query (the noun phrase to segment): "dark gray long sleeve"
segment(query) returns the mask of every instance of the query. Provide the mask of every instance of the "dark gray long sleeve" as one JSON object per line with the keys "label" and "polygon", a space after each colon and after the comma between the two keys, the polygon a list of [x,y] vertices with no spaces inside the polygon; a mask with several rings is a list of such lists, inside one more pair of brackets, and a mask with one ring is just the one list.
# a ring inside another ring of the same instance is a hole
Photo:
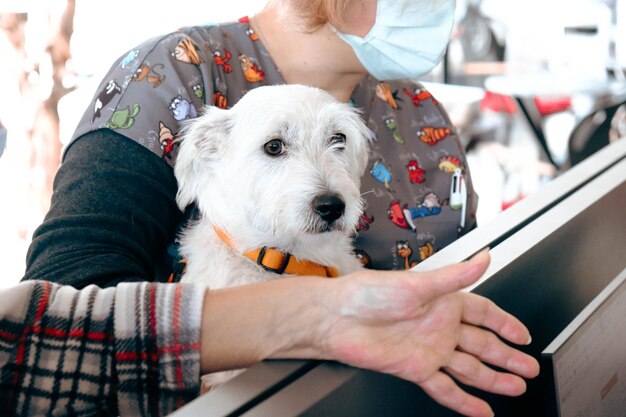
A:
{"label": "dark gray long sleeve", "polygon": [[124,281],[150,281],[167,275],[166,248],[173,238],[182,216],[175,203],[177,184],[171,168],[152,152],[135,142],[110,130],[99,130],[85,135],[71,145],[55,178],[51,207],[42,224],[35,232],[27,256],[27,267],[24,279],[48,280],[81,288],[93,283],[104,288]]}

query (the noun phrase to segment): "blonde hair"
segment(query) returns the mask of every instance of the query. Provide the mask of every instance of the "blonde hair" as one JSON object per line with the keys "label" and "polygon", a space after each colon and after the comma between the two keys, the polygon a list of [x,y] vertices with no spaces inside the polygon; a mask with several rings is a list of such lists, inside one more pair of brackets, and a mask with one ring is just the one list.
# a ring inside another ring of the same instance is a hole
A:
{"label": "blonde hair", "polygon": [[315,31],[319,29],[327,23],[335,27],[340,26],[341,22],[345,19],[346,11],[350,2],[356,0],[270,0],[271,3],[279,7],[290,7],[301,20],[309,31]]}

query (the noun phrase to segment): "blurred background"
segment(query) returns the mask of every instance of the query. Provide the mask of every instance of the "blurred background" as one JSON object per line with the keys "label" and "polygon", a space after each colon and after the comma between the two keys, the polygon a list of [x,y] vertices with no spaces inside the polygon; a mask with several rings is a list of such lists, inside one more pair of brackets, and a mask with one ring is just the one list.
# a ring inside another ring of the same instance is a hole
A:
{"label": "blurred background", "polygon": [[[624,73],[626,66],[626,0],[457,0],[456,24],[442,64],[420,79],[449,112],[466,148],[473,180],[480,197],[478,219],[480,226],[607,144],[626,135],[626,87]],[[190,25],[232,20],[258,11],[267,0],[149,2],[144,0],[95,2],[84,0],[0,0],[0,244],[1,288],[17,283],[23,274],[26,250],[33,232],[47,211],[60,155],[102,77],[116,58],[147,38]]]}

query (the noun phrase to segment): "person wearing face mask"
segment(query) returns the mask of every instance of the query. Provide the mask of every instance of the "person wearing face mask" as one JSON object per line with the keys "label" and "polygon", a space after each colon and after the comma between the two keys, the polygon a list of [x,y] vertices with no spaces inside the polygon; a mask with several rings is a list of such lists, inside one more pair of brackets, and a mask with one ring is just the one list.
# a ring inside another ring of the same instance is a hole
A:
{"label": "person wearing face mask", "polygon": [[[148,215],[140,228],[129,224],[104,237],[105,231],[93,223],[64,225],[89,229],[99,240],[112,238],[111,248],[122,246],[129,252],[114,251],[107,260],[98,247],[104,275],[116,278],[119,272],[115,257],[129,255],[139,264],[134,272],[146,279],[166,280],[176,268],[176,249],[173,245],[164,251],[163,244],[181,223],[181,216],[172,198],[163,197],[164,190],[171,197],[174,185],[171,167],[175,164],[178,147],[174,140],[180,129],[180,121],[195,117],[204,105],[233,106],[246,91],[266,84],[305,84],[326,90],[338,99],[360,108],[373,137],[370,161],[361,185],[366,204],[355,238],[357,252],[364,264],[371,269],[405,269],[422,261],[474,227],[477,202],[462,145],[444,109],[428,91],[411,80],[431,70],[443,54],[452,28],[455,2],[448,0],[315,0],[273,0],[257,15],[232,23],[186,28],[146,42],[122,55],[103,80],[64,154],[64,164],[57,179],[70,181],[66,174],[77,175],[73,162],[104,153],[98,166],[104,168],[103,161],[110,161],[111,169],[119,170],[132,156],[150,151],[163,162],[149,170],[156,180],[141,187],[143,194],[130,196],[116,183],[109,186],[101,181],[89,188],[110,202],[135,205]],[[66,233],[45,227],[35,234],[28,262],[27,276],[39,275],[44,268],[47,276],[83,268],[91,249]],[[79,248],[82,256],[60,267],[49,268],[46,259],[69,246]],[[457,167],[467,189],[462,198],[450,190]],[[70,199],[58,200],[51,213],[65,213],[73,204]],[[144,181],[138,168],[145,164],[133,163],[133,182]],[[143,267],[147,260],[158,259],[158,268],[153,272]],[[89,273],[77,285],[85,285],[99,280]],[[65,193],[67,182],[59,183],[55,193]],[[104,211],[103,223],[115,213]],[[86,180],[95,178],[89,171]]]}
{"label": "person wearing face mask", "polygon": [[[524,378],[537,376],[537,361],[503,343],[494,333],[515,344],[530,343],[528,332],[520,322],[482,297],[458,291],[481,277],[490,259],[485,252],[469,262],[426,273],[381,270],[409,268],[473,228],[476,200],[460,140],[441,105],[421,86],[411,80],[431,70],[443,53],[453,24],[454,0],[271,0],[261,12],[236,22],[186,28],[149,40],[120,56],[103,79],[62,158],[49,213],[35,233],[27,256],[27,268],[19,294],[20,305],[39,305],[23,313],[21,323],[51,317],[49,323],[66,323],[67,327],[97,325],[98,333],[110,329],[110,336],[101,340],[102,390],[91,398],[126,416],[169,412],[197,394],[200,373],[242,368],[266,358],[308,358],[331,359],[390,374],[415,382],[441,404],[467,415],[491,415],[488,404],[458,388],[454,379],[486,391],[517,396],[525,390]],[[175,140],[182,121],[196,117],[204,104],[230,108],[251,88],[285,83],[315,86],[359,108],[373,135],[370,165],[361,186],[366,204],[355,240],[358,254],[369,268],[330,283],[316,278],[286,278],[263,284],[210,291],[177,282],[182,266],[176,255],[176,232],[193,214],[192,208],[181,214],[175,203],[177,185],[172,171],[178,150]],[[8,407],[24,407],[27,378],[18,375],[52,364],[7,367],[14,355],[0,364],[17,385],[0,391],[0,400],[9,394]],[[29,335],[0,335],[17,352],[28,351]],[[77,361],[71,396],[79,396],[86,375]],[[56,389],[46,393],[43,408],[63,407]],[[175,358],[170,354],[172,335],[186,335]],[[46,337],[72,338],[66,328],[45,333]],[[468,188],[460,195],[450,184],[461,179]],[[134,357],[134,371],[126,368],[121,358]],[[121,373],[127,382],[119,389],[111,389]],[[168,321],[173,308],[185,320]],[[145,381],[144,364],[157,380]],[[484,361],[503,369],[495,372]]]}

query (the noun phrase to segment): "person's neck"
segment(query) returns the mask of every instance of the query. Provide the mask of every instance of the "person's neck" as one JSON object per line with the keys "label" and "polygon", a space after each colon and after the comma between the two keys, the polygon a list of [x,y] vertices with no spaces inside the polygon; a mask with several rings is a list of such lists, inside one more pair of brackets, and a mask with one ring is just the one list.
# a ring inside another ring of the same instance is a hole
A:
{"label": "person's neck", "polygon": [[337,36],[328,24],[313,32],[308,32],[297,24],[298,19],[280,15],[278,10],[269,6],[251,18],[252,27],[258,35],[280,71],[285,82],[289,84],[302,84],[320,88],[326,91],[342,102],[348,101],[357,85],[367,75],[367,71],[358,60],[351,47]]}

